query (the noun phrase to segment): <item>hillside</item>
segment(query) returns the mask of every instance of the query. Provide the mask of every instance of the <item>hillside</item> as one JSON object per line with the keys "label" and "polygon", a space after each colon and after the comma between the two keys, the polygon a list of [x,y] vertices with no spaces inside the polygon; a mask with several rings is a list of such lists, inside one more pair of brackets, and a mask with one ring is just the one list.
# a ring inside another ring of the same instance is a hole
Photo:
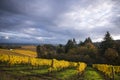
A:
{"label": "hillside", "polygon": [[16,49],[9,49],[11,50],[5,49],[0,49],[0,54],[15,55],[19,56],[23,56],[33,57],[37,57],[37,56],[36,52],[28,50]]}

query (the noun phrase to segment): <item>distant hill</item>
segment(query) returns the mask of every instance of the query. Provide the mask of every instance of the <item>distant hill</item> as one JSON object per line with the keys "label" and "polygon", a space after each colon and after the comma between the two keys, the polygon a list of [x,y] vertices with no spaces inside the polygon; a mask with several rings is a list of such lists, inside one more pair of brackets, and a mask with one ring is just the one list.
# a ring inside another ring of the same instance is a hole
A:
{"label": "distant hill", "polygon": [[[10,46],[15,47],[13,46],[17,47],[15,46],[19,47],[24,46],[30,46],[33,45],[31,46],[35,45],[33,46],[42,45],[44,44],[32,43],[0,43],[0,46]],[[99,47],[101,42],[93,42],[94,45],[98,47]],[[120,40],[114,40],[118,43],[120,43]],[[55,46],[59,44],[53,44]],[[64,45],[64,44],[63,43],[63,45]]]}
{"label": "distant hill", "polygon": [[37,43],[0,43],[0,45],[13,45],[18,46],[31,45],[40,45]]}
{"label": "distant hill", "polygon": [[118,43],[120,43],[120,40],[114,40]]}

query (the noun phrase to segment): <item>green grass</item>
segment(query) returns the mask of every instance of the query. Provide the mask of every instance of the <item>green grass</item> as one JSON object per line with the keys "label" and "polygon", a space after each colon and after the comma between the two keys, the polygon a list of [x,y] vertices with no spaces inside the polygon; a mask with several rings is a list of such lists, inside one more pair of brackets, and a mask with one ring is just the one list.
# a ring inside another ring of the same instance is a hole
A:
{"label": "green grass", "polygon": [[119,74],[115,74],[115,80],[120,80],[120,72]]}
{"label": "green grass", "polygon": [[92,68],[91,67],[87,67],[85,72],[84,75],[84,80],[105,80],[101,74]]}
{"label": "green grass", "polygon": [[48,68],[46,67],[42,67],[38,69],[39,68],[35,67],[33,69],[30,67],[25,66],[21,67],[13,67],[7,68],[9,67],[5,68],[3,68],[1,69],[12,74],[16,73],[14,74],[18,73],[16,74],[23,74],[27,75],[31,74],[29,75],[36,74],[44,74],[48,72]]}
{"label": "green grass", "polygon": [[7,71],[5,72],[14,76],[19,76],[17,77],[22,76],[27,76],[31,75],[29,76],[35,75],[33,76],[37,75],[46,74],[48,71],[48,69],[44,68],[43,69],[39,69],[33,70],[35,69],[31,70],[17,70],[11,71]]}
{"label": "green grass", "polygon": [[2,63],[2,67],[0,64],[0,69],[2,77],[1,75],[0,80],[2,79],[3,80],[9,80],[7,79],[12,80],[16,80],[20,78],[20,79],[25,80],[30,80],[27,78],[31,78],[33,80],[67,80],[65,79],[69,80],[69,78],[77,74],[77,73],[76,69],[71,68],[73,69],[66,69],[61,71],[50,73],[48,73],[48,67],[38,67],[40,68],[36,67],[35,66],[32,70],[32,67],[27,65],[20,65],[8,67],[7,66],[5,67]]}
{"label": "green grass", "polygon": [[48,67],[41,67],[37,68],[39,67],[33,67],[32,69],[32,66],[24,65],[18,65],[10,67],[6,66],[2,64],[2,66],[0,63],[0,74],[1,72],[0,76],[0,80],[18,80],[20,78],[22,80],[31,80],[28,78],[31,78],[33,80],[41,80],[42,77],[40,77],[44,74],[48,73]]}
{"label": "green grass", "polygon": [[48,72],[48,68],[43,68],[45,69],[35,70],[30,71],[31,73],[36,74],[44,74]]}
{"label": "green grass", "polygon": [[77,74],[77,70],[72,68],[68,69],[66,69],[63,71],[57,72],[56,77],[60,79],[64,80],[68,79],[69,80],[69,78],[70,78],[75,75]]}
{"label": "green grass", "polygon": [[[19,80],[17,79],[24,80],[105,80],[102,73],[102,76],[101,73],[100,73],[94,69],[88,66],[85,71],[83,75],[79,75],[78,77],[77,72],[78,71],[74,68],[71,68],[65,69],[61,71],[56,72],[48,73],[48,67],[46,66],[47,67],[42,67],[42,66],[38,68],[39,67],[33,67],[32,69],[32,66],[26,65],[19,65],[8,67],[7,65],[6,68],[4,64],[0,64],[0,80]],[[120,80],[120,74],[115,74],[115,80]]]}

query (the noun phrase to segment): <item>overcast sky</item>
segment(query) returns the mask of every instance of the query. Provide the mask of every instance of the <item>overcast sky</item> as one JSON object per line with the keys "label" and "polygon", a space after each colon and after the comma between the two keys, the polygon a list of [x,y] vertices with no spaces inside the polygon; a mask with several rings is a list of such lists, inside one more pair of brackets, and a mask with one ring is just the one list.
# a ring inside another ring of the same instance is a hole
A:
{"label": "overcast sky", "polygon": [[60,43],[66,43],[68,39],[70,39],[75,38],[78,42],[79,40],[84,41],[86,37],[90,37],[94,42],[102,40],[107,30],[108,31],[109,31],[114,39],[120,39],[120,0],[0,0],[0,42],[19,43],[55,43],[53,44]]}

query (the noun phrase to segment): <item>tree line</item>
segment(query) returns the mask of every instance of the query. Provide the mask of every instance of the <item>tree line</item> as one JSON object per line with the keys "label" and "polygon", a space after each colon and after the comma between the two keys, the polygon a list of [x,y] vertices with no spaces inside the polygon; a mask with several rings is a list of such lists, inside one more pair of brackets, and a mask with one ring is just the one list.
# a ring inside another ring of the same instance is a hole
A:
{"label": "tree line", "polygon": [[68,41],[65,45],[60,44],[58,45],[46,44],[42,45],[38,45],[37,48],[37,54],[39,58],[47,58],[51,59],[55,58],[58,59],[62,59],[70,61],[83,61],[89,64],[98,63],[102,63],[116,65],[120,64],[120,42],[118,41],[113,40],[113,39],[108,31],[105,35],[102,42],[98,43],[93,43],[90,37],[86,38],[84,42],[82,42],[82,41],[77,44],[76,40],[74,38],[69,40]]}

